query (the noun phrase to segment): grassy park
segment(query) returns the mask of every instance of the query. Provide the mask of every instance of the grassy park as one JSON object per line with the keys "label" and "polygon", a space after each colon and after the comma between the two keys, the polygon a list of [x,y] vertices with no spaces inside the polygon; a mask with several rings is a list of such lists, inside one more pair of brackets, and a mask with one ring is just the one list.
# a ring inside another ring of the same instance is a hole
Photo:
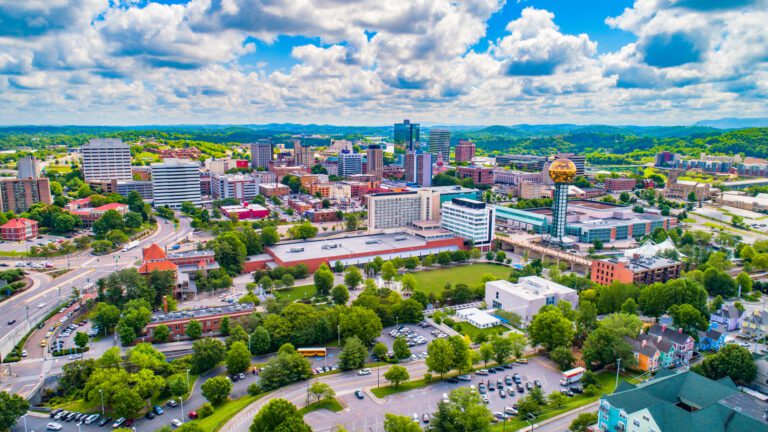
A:
{"label": "grassy park", "polygon": [[294,287],[277,290],[274,291],[275,296],[278,298],[286,298],[291,301],[300,300],[313,297],[315,294],[315,289],[314,285],[304,285],[300,286],[294,286]]}
{"label": "grassy park", "polygon": [[432,270],[422,271],[412,273],[417,283],[417,289],[428,294],[433,293],[438,296],[443,290],[447,283],[456,284],[463,283],[469,285],[479,284],[482,274],[490,273],[505,279],[510,275],[511,268],[506,266],[487,263],[476,263]]}

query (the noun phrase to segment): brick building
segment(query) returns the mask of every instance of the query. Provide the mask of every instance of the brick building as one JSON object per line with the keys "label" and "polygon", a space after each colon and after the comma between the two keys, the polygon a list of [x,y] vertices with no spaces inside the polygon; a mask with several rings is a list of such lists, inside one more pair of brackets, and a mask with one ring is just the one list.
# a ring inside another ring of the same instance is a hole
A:
{"label": "brick building", "polygon": [[610,192],[615,192],[630,191],[634,189],[636,185],[637,181],[631,178],[605,178],[605,188]]}
{"label": "brick building", "polygon": [[38,223],[37,221],[25,218],[16,218],[10,220],[5,224],[0,227],[0,236],[5,241],[23,241],[36,238],[38,234]]}
{"label": "brick building", "polygon": [[455,163],[467,162],[471,163],[471,162],[475,155],[475,145],[473,142],[465,140],[459,140],[459,141],[454,150],[455,154]]}
{"label": "brick building", "polygon": [[268,184],[261,184],[259,187],[259,194],[270,198],[276,196],[278,197],[288,195],[292,192],[288,186],[281,183],[270,183]]}
{"label": "brick building", "polygon": [[597,260],[592,261],[591,272],[591,280],[601,285],[608,285],[615,281],[626,283],[651,284],[657,282],[665,282],[669,280],[678,278],[682,269],[682,263],[664,258],[656,257],[646,258],[636,257],[630,258],[623,257]]}
{"label": "brick building", "polygon": [[467,167],[457,167],[456,172],[457,177],[461,179],[471,178],[476,185],[493,185],[493,168],[488,168],[477,166],[469,166]]}
{"label": "brick building", "polygon": [[249,315],[254,312],[255,308],[253,304],[238,305],[173,312],[165,313],[154,316],[151,322],[146,326],[144,331],[145,337],[151,339],[156,328],[162,325],[167,326],[170,331],[169,340],[177,340],[181,338],[186,338],[186,328],[190,321],[194,320],[202,324],[203,334],[218,333],[221,326],[222,318],[227,317],[231,320],[240,317]]}

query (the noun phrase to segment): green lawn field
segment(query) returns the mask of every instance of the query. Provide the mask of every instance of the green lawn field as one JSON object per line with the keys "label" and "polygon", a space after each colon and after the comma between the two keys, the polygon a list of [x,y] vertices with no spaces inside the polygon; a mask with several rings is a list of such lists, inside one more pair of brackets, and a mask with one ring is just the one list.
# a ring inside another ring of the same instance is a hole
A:
{"label": "green lawn field", "polygon": [[275,290],[274,293],[276,297],[281,298],[286,298],[292,301],[305,299],[309,299],[315,295],[315,289],[314,285],[304,285],[300,286],[295,286],[290,288]]}
{"label": "green lawn field", "polygon": [[471,264],[439,269],[415,272],[413,274],[417,283],[417,289],[427,294],[432,293],[439,295],[443,290],[446,283],[456,284],[463,283],[471,286],[479,283],[482,275],[488,273],[493,274],[505,279],[510,275],[512,269],[506,266],[486,263]]}

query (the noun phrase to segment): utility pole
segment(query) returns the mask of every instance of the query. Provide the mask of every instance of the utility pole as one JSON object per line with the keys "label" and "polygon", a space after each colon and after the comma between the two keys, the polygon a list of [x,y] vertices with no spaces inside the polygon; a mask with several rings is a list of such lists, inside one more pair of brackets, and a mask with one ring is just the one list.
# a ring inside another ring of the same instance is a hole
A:
{"label": "utility pole", "polygon": [[[617,359],[617,364],[616,381],[615,388],[619,387],[618,386],[619,376],[620,369],[621,359],[622,358]],[[614,390],[615,392],[615,389]]]}

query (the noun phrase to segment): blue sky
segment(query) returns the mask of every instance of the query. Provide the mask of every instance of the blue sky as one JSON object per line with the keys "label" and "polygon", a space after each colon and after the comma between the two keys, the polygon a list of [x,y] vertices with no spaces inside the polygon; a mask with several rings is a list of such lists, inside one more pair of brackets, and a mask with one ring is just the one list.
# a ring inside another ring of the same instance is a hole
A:
{"label": "blue sky", "polygon": [[388,124],[402,117],[443,124],[591,123],[616,124],[689,124],[705,118],[764,116],[768,91],[768,29],[768,0],[592,0],[588,2],[565,0],[360,0],[353,3],[323,0],[32,0],[24,2],[0,2],[0,124],[42,124],[257,123],[280,122],[352,124]]}

